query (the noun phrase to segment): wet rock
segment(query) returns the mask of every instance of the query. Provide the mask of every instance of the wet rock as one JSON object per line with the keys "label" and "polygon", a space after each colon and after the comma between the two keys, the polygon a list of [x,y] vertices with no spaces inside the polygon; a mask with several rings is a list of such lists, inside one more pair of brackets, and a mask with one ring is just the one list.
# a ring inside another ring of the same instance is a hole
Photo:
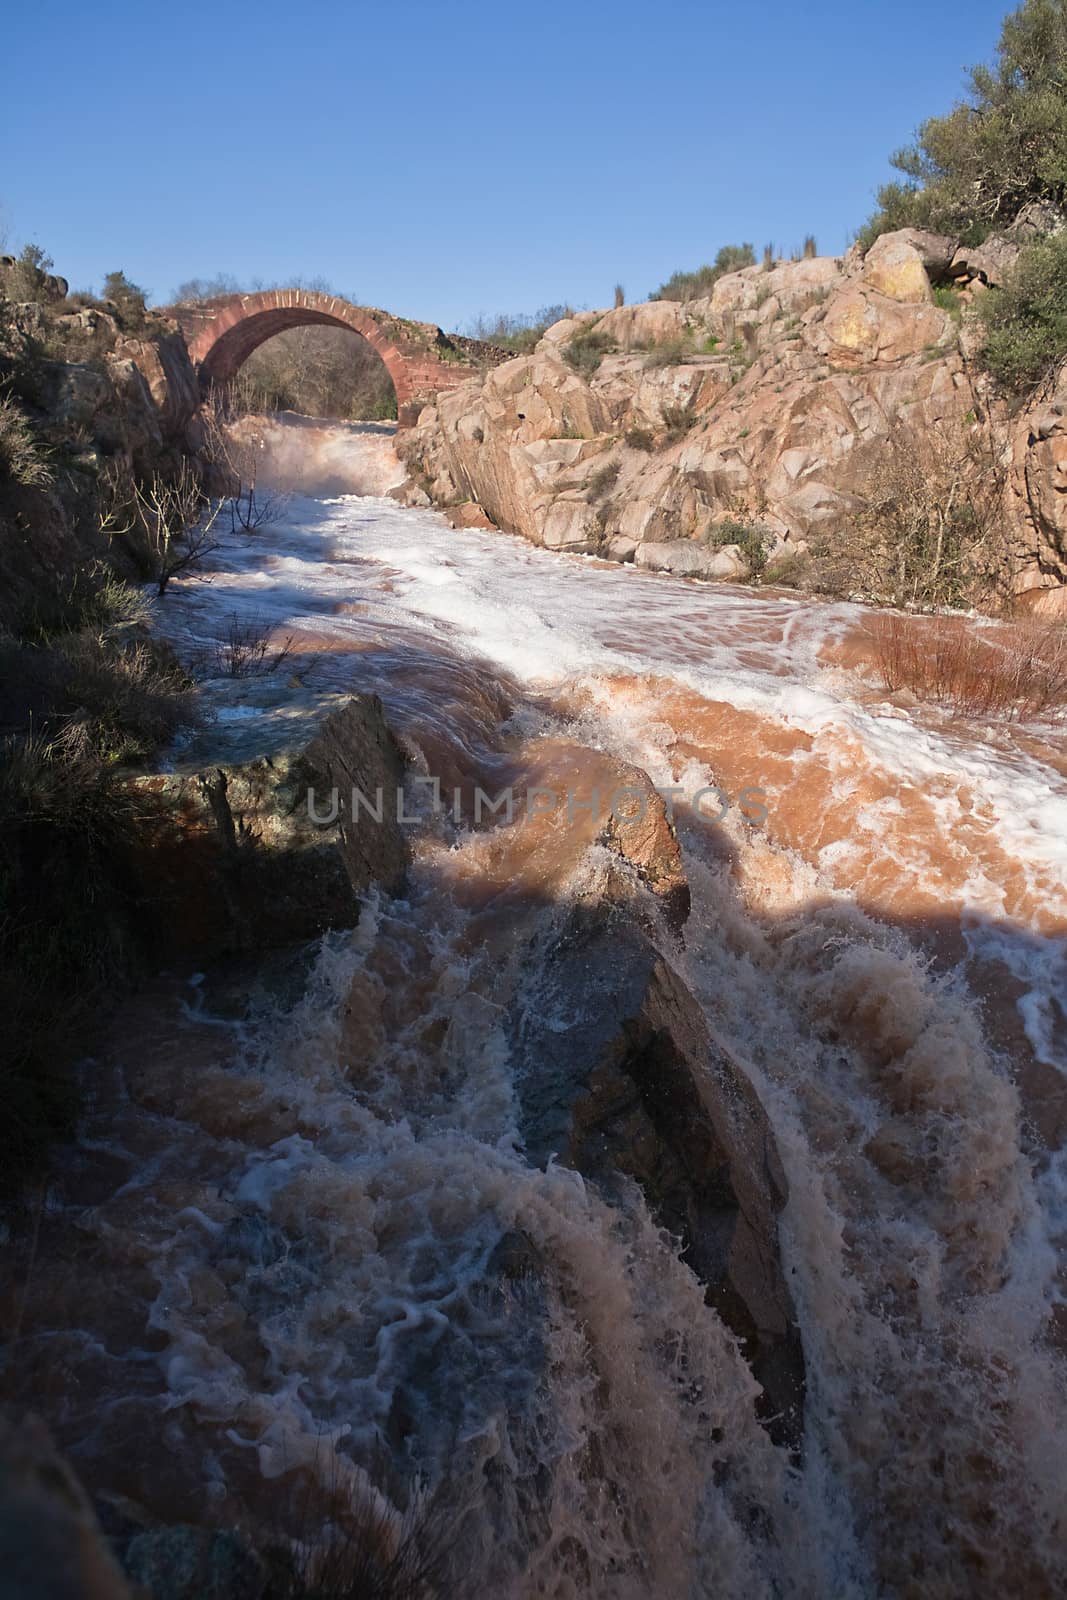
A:
{"label": "wet rock", "polygon": [[577,904],[547,950],[539,953],[541,972],[537,988],[510,1023],[528,1154],[543,1163],[555,1154],[610,1192],[624,1177],[638,1183],[654,1216],[681,1240],[685,1259],[706,1286],[708,1300],[736,1333],[765,1392],[764,1416],[777,1438],[799,1438],[804,1376],[802,1347],[779,1253],[776,1221],[787,1197],[787,1186],[769,1122],[741,1061],[712,1033],[698,1003],[625,906],[602,896]]}
{"label": "wet rock", "polygon": [[5,1600],[133,1600],[128,1584],[104,1540],[88,1496],[66,1460],[58,1453],[44,1424],[34,1416],[0,1418],[0,1590]]}
{"label": "wet rock", "polygon": [[666,803],[642,768],[619,762],[613,791],[620,794],[628,791],[617,812],[612,812],[598,841],[626,861],[660,902],[666,924],[674,932],[679,933],[690,913],[691,898],[675,827],[669,815]]}
{"label": "wet rock", "polygon": [[123,1558],[128,1576],[150,1594],[153,1600],[261,1600],[269,1578],[264,1564],[236,1533],[183,1525],[148,1530],[132,1537]]}
{"label": "wet rock", "polygon": [[[137,779],[134,788],[145,804],[134,866],[159,932],[159,954],[165,958],[242,953],[315,937],[330,928],[351,927],[358,918],[360,897],[373,883],[394,891],[402,884],[408,851],[396,814],[396,791],[403,777],[403,759],[376,696],[352,696],[316,722],[310,707],[307,718],[292,717],[298,736],[295,748],[282,745],[254,758],[187,763],[178,771]],[[354,786],[372,801],[382,790],[382,821],[362,810],[353,824],[350,797]]]}

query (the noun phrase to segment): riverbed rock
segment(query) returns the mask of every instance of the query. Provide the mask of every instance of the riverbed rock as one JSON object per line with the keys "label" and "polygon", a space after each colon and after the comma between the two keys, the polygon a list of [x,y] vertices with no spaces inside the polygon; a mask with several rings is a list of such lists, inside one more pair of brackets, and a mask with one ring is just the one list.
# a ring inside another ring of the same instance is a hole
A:
{"label": "riverbed rock", "polygon": [[617,762],[612,792],[619,797],[618,810],[611,813],[597,841],[626,861],[658,901],[667,928],[679,934],[690,914],[691,895],[676,830],[666,802],[644,770],[627,763]]}
{"label": "riverbed rock", "polygon": [[511,1047],[519,1068],[523,1131],[529,1156],[543,1163],[555,1155],[612,1194],[625,1179],[638,1184],[654,1217],[681,1241],[685,1259],[706,1287],[707,1298],[737,1335],[764,1391],[763,1416],[777,1438],[798,1438],[804,1380],[803,1353],[778,1248],[777,1219],[787,1198],[787,1185],[767,1118],[742,1062],[710,1029],[703,1011],[616,891],[580,898],[561,924],[549,948],[540,950],[538,983],[510,1020]]}
{"label": "riverbed rock", "polygon": [[[327,703],[308,737],[308,719],[295,718],[295,742],[284,743],[285,729],[259,756],[233,751],[234,760],[182,761],[175,771],[136,779],[134,789],[143,811],[133,864],[158,934],[158,953],[162,958],[218,956],[280,946],[356,923],[362,896],[373,883],[394,891],[403,884],[408,848],[397,816],[396,797],[405,763],[376,696],[365,694]],[[353,822],[351,797],[354,787],[374,806],[381,791],[381,821],[359,806]]]}
{"label": "riverbed rock", "polygon": [[264,1563],[236,1532],[186,1525],[153,1528],[132,1537],[123,1559],[128,1575],[151,1600],[260,1600],[267,1586],[268,1574]]}
{"label": "riverbed rock", "polygon": [[648,569],[667,572],[677,576],[724,580],[742,580],[749,575],[749,566],[737,545],[713,546],[700,545],[688,540],[675,540],[667,542],[649,542],[636,547],[635,564]]}

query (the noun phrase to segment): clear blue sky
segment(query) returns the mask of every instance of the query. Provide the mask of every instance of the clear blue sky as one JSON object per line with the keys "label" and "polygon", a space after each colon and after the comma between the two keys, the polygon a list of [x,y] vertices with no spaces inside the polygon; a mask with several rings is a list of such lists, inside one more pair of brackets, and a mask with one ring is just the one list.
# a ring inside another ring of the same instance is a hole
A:
{"label": "clear blue sky", "polygon": [[457,329],[479,312],[530,311],[559,299],[590,306],[608,304],[616,281],[638,300],[675,269],[696,267],[726,241],[774,242],[788,252],[812,231],[822,252],[839,252],[868,213],[891,151],[907,141],[919,122],[960,97],[966,65],[991,57],[1007,3],[993,0],[946,8],[920,0],[769,0],[763,6],[679,1],[411,0],[153,4],[151,0],[23,0],[8,11],[0,37],[0,223],[10,247],[38,241],[74,287],[95,287],[118,266],[162,303],[181,280],[223,272],[268,282],[320,276],[364,302]]}

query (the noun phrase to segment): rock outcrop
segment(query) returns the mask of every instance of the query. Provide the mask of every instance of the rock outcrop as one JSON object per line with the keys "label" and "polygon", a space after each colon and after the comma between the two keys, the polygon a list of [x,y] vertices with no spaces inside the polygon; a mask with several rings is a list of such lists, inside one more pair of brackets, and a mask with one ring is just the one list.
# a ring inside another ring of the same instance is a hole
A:
{"label": "rock outcrop", "polygon": [[573,317],[548,329],[536,350],[440,397],[399,446],[411,473],[410,492],[449,505],[471,501],[499,527],[552,549],[596,553],[699,577],[740,577],[749,569],[744,554],[731,546],[730,525],[759,524],[781,558],[850,523],[861,503],[873,464],[892,433],[918,441],[939,427],[982,437],[984,447],[1009,470],[1013,491],[1006,496],[1014,590],[1053,589],[1067,581],[1067,515],[1062,502],[1058,396],[1035,418],[1011,419],[967,351],[969,330],[955,303],[940,305],[934,289],[953,285],[965,302],[1002,280],[1020,248],[1015,239],[994,240],[974,252],[950,238],[908,230],[883,236],[867,251],[745,269],[721,278],[705,299],[655,302]]}
{"label": "rock outcrop", "polygon": [[710,1030],[703,1011],[643,927],[623,886],[609,883],[577,901],[537,958],[538,983],[510,1020],[510,1041],[521,1097],[523,1130],[529,1157],[542,1162],[555,1155],[612,1194],[624,1178],[638,1184],[654,1217],[682,1242],[684,1258],[705,1286],[708,1299],[737,1335],[764,1391],[763,1417],[777,1438],[797,1440],[805,1376],[802,1350],[778,1249],[777,1218],[789,1193],[771,1129],[743,1064]]}
{"label": "rock outcrop", "polygon": [[[375,695],[349,697],[333,710],[326,703],[310,734],[306,721],[295,716],[290,733],[264,740],[266,751],[247,758],[235,750],[232,759],[185,761],[174,771],[133,780],[144,812],[133,870],[141,893],[152,904],[162,957],[210,957],[251,951],[316,937],[328,929],[350,927],[358,920],[360,898],[373,883],[395,892],[404,880],[408,850],[396,814],[395,796],[403,776],[403,758]],[[380,822],[364,809],[353,822],[350,796],[354,786],[372,801],[379,790],[383,801]]]}

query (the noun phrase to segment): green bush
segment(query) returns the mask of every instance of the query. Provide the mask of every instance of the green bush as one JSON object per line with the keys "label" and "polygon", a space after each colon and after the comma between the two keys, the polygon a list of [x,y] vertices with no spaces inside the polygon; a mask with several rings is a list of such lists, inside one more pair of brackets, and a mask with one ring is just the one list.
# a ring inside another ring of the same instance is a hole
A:
{"label": "green bush", "polygon": [[114,307],[119,321],[125,331],[134,332],[143,329],[147,320],[147,313],[144,290],[130,281],[122,271],[108,273],[104,281],[103,299]]}
{"label": "green bush", "polygon": [[1002,288],[989,291],[980,301],[980,313],[986,328],[982,353],[985,366],[1002,386],[1012,392],[1025,392],[1044,379],[1067,353],[1067,230],[1029,246],[1022,254],[1016,268]]}
{"label": "green bush", "polygon": [[54,263],[40,247],[34,244],[27,244],[17,258],[14,267],[8,269],[6,276],[6,288],[7,298],[15,302],[47,304],[56,298],[58,281],[52,274]]}
{"label": "green bush", "polygon": [[933,288],[934,303],[941,309],[949,313],[956,322],[960,320],[962,313],[962,303],[959,290],[949,284]]}
{"label": "green bush", "polygon": [[1067,196],[1067,9],[1062,0],[1027,0],[1004,21],[994,64],[971,70],[969,97],[946,116],[930,118],[921,125],[916,142],[891,157],[905,180],[884,186],[878,194],[879,210],[859,235],[866,245],[881,233],[910,225],[958,235],[972,244],[1012,222],[1024,205],[1033,200],[1048,200],[1059,206]]}
{"label": "green bush", "polygon": [[745,558],[753,576],[760,576],[766,567],[769,553],[775,542],[773,532],[760,524],[745,522],[732,517],[709,526],[706,536],[708,543],[716,546],[737,545]]}
{"label": "green bush", "polygon": [[755,264],[756,258],[751,244],[745,243],[740,245],[726,245],[719,250],[713,263],[705,264],[694,271],[677,271],[663,284],[648,297],[652,300],[674,300],[683,302],[708,296],[719,278]]}
{"label": "green bush", "polygon": [[592,377],[599,368],[605,354],[614,350],[615,346],[610,335],[591,327],[581,329],[562,350],[563,358],[573,369],[586,378]]}

